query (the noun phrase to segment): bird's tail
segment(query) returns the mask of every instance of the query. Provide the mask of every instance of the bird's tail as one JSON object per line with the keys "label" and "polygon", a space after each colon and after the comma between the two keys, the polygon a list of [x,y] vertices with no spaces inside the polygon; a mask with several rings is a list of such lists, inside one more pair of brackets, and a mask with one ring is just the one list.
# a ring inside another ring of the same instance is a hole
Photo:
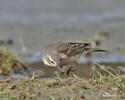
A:
{"label": "bird's tail", "polygon": [[96,52],[101,52],[99,53],[103,52],[101,53],[105,52],[108,53],[110,51],[105,49],[99,48],[86,48],[86,52],[84,54],[85,56],[83,57],[92,57],[93,54],[91,53]]}
{"label": "bird's tail", "polygon": [[100,52],[105,52],[109,53],[110,50],[106,49],[98,48],[87,48],[85,49],[86,53],[87,53]]}
{"label": "bird's tail", "polygon": [[109,50],[100,48],[90,48],[86,51],[89,52],[91,53],[92,52],[107,52],[108,54]]}

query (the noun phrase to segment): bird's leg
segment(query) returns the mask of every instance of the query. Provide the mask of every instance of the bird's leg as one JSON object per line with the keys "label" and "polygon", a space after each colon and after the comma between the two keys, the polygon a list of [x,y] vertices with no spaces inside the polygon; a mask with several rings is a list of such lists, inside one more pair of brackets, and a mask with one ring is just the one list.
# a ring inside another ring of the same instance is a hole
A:
{"label": "bird's leg", "polygon": [[68,78],[71,71],[72,72],[74,73],[75,71],[75,69],[73,69],[76,64],[77,66],[77,63],[74,63],[74,66],[69,67],[66,74]]}
{"label": "bird's leg", "polygon": [[61,68],[59,65],[58,68],[60,71],[59,77],[60,76],[61,77],[64,73],[64,68]]}
{"label": "bird's leg", "polygon": [[75,70],[74,71],[73,67],[69,67],[66,74],[68,78],[70,73],[70,72],[74,72]]}

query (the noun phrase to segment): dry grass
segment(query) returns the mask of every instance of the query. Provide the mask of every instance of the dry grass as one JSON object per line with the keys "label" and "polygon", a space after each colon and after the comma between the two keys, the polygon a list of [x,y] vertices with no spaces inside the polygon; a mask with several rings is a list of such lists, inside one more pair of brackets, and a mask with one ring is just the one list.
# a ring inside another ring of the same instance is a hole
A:
{"label": "dry grass", "polygon": [[[125,77],[118,72],[111,69],[112,71],[107,70],[104,66],[98,65],[98,67],[91,75],[90,79],[86,80],[85,80],[82,78],[80,78],[74,74],[74,77],[70,77],[66,79],[63,79],[58,76],[55,79],[51,80],[43,80],[38,78],[32,77],[27,77],[23,79],[19,79],[17,82],[13,82],[10,80],[8,80],[0,81],[0,87],[1,85],[0,92],[0,98],[3,98],[3,100],[85,100],[91,100],[92,98],[96,100],[105,99],[107,98],[111,100],[123,99],[124,100],[125,98],[125,93],[124,95],[125,89]],[[100,69],[106,72],[108,74],[101,73],[102,71],[98,70]]]}

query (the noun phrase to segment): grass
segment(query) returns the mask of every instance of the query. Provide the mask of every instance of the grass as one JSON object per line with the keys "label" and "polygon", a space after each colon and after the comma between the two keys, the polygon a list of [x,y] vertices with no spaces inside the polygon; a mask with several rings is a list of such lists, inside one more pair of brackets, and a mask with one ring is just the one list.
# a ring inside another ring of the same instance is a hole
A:
{"label": "grass", "polygon": [[18,60],[16,56],[12,53],[6,50],[0,49],[0,74],[5,76],[9,76],[13,73],[21,71],[27,71],[28,73],[28,69],[27,66]]}
{"label": "grass", "polygon": [[125,97],[125,76],[120,74],[119,70],[115,70],[111,68],[108,68],[103,65],[101,65],[97,64],[94,72],[92,73],[91,74],[89,79],[88,80],[84,80],[84,79],[77,76],[78,75],[73,74],[73,77],[65,78],[63,79],[58,76],[57,76],[52,80],[44,80],[37,78],[36,79],[34,75],[31,77],[27,77],[23,79],[20,79],[16,82],[14,82],[10,80],[6,80],[0,81],[0,98],[9,98],[7,99],[2,99],[5,100],[83,100],[83,99],[87,100],[91,100],[92,98],[98,100],[100,100],[100,98],[110,98],[110,100],[114,100],[121,99]]}
{"label": "grass", "polygon": [[[34,72],[32,76],[27,76],[22,79],[18,79],[16,82],[11,80],[0,80],[0,100],[84,100],[82,99],[89,100],[93,99],[97,100],[110,98],[108,99],[113,100],[120,100],[125,99],[125,75],[121,74],[119,69],[114,69],[109,66],[99,65],[101,64],[95,64],[94,68],[96,69],[94,71],[90,73],[90,77],[87,79],[82,78],[73,73],[73,77],[65,78],[61,78],[57,73],[53,80],[44,80],[35,77],[35,73]],[[0,70],[1,72],[6,70],[6,72],[11,73],[13,73],[12,64],[13,66],[13,60],[17,59],[16,58],[13,54],[9,53],[8,51],[0,50]]]}
{"label": "grass", "polygon": [[[94,71],[91,75],[91,81],[94,81],[91,83],[93,83],[97,85],[104,86],[105,88],[105,85],[107,89],[115,90],[121,92],[125,91],[125,75],[121,75],[120,70],[117,69],[117,70],[114,69],[109,66],[110,67],[106,69],[106,66],[103,65],[103,66],[99,64],[95,64],[99,67],[97,69],[96,67],[95,73]],[[101,72],[103,71],[106,73]]]}
{"label": "grass", "polygon": [[1,49],[0,50],[0,74],[4,74],[13,73],[13,68],[12,70],[13,62],[15,59],[16,61],[16,56],[9,52],[5,50]]}

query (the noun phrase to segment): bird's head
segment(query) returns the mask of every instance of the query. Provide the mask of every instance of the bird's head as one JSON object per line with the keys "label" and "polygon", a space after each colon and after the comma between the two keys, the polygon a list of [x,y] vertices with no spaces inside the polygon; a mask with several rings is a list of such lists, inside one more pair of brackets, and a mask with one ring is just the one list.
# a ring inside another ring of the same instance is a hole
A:
{"label": "bird's head", "polygon": [[43,53],[43,57],[42,57],[44,64],[50,66],[55,67],[60,65],[60,57],[58,53],[54,51],[49,51],[45,53]]}

